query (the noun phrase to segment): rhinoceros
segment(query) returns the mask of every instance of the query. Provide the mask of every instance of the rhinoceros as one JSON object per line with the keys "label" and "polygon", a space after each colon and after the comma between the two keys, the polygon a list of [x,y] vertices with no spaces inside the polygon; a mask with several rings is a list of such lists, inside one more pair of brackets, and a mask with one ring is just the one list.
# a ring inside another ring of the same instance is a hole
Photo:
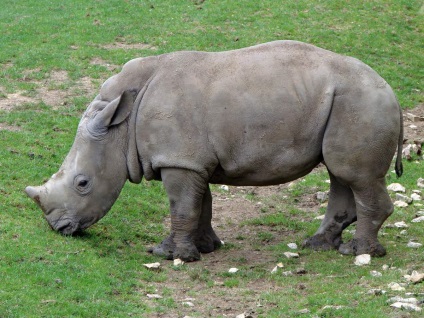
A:
{"label": "rhinoceros", "polygon": [[[342,254],[383,256],[387,252],[377,239],[379,228],[394,209],[386,189],[385,177],[396,151],[395,169],[399,177],[402,173],[401,148],[403,137],[402,112],[393,91],[383,78],[361,61],[297,41],[275,41],[241,49],[222,52],[183,51],[132,60],[125,64],[120,72],[106,80],[80,120],[73,145],[59,170],[43,186],[26,188],[26,193],[41,207],[48,222],[53,229],[67,235],[86,229],[104,216],[115,202],[126,181],[140,183],[142,179],[162,181],[170,202],[171,230],[169,236],[149,251],[168,259],[198,260],[201,254],[213,251],[222,244],[212,227],[212,198],[209,184],[222,184],[240,186],[265,186],[285,183],[306,175],[321,162],[326,166],[331,181],[328,206],[324,219],[315,234],[304,242],[304,246],[318,250],[337,249]],[[356,220],[357,228],[353,239],[343,244],[342,231]]]}

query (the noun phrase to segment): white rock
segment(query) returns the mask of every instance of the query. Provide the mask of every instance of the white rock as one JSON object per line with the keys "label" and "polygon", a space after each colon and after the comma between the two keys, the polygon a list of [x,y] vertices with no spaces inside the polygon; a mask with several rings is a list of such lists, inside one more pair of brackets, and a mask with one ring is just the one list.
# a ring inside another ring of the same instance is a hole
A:
{"label": "white rock", "polygon": [[400,284],[393,282],[392,282],[388,284],[388,287],[393,291],[404,291],[405,289],[404,287],[400,286]]}
{"label": "white rock", "polygon": [[279,263],[272,269],[271,273],[273,273],[273,274],[277,272],[279,268],[283,268],[284,267],[283,263],[279,262],[281,263]]}
{"label": "white rock", "polygon": [[415,125],[411,125],[408,127],[414,130],[416,130],[418,127]]}
{"label": "white rock", "polygon": [[397,201],[400,201],[405,202],[409,204],[412,203],[413,200],[409,197],[405,195],[398,193],[396,193],[396,197],[395,195]]}
{"label": "white rock", "polygon": [[406,228],[410,227],[403,221],[398,222],[394,223],[394,226],[397,228]]}
{"label": "white rock", "polygon": [[422,198],[419,194],[415,193],[412,193],[411,195],[411,199],[414,201],[421,201],[422,199]]}
{"label": "white rock", "polygon": [[419,178],[417,181],[417,186],[421,188],[424,188],[424,179],[423,178]]}
{"label": "white rock", "polygon": [[293,272],[291,271],[286,271],[281,274],[284,276],[292,276],[293,274]]}
{"label": "white rock", "polygon": [[384,270],[385,271],[389,269],[389,265],[385,264],[382,266],[383,271]]}
{"label": "white rock", "polygon": [[424,216],[420,216],[418,217],[413,219],[411,222],[416,223],[423,222],[424,220]]}
{"label": "white rock", "polygon": [[368,294],[378,295],[382,295],[386,293],[386,291],[381,289],[372,289],[368,291]]}
{"label": "white rock", "polygon": [[316,195],[316,199],[321,202],[324,202],[328,200],[328,194],[325,192],[317,192]]}
{"label": "white rock", "polygon": [[292,249],[296,250],[298,247],[296,243],[288,243],[287,246],[291,249]]}
{"label": "white rock", "polygon": [[186,301],[187,302],[182,302],[183,305],[190,307],[194,307],[194,304],[192,302]]}
{"label": "white rock", "polygon": [[395,308],[402,309],[409,311],[413,311],[420,312],[422,309],[416,305],[407,303],[397,302],[390,305],[390,306]]}
{"label": "white rock", "polygon": [[421,195],[422,193],[422,191],[421,190],[417,190],[416,189],[412,190],[413,193]]}
{"label": "white rock", "polygon": [[403,230],[398,234],[405,235],[407,234],[407,230]]}
{"label": "white rock", "polygon": [[153,263],[144,264],[142,265],[149,269],[159,269],[161,265],[160,264],[159,262],[157,262]]}
{"label": "white rock", "polygon": [[416,215],[417,216],[424,216],[424,210],[421,210],[417,212]]}
{"label": "white rock", "polygon": [[297,253],[287,252],[282,253],[288,258],[290,259],[291,258],[298,258],[299,256],[299,254]]}
{"label": "white rock", "polygon": [[420,273],[416,271],[414,271],[410,274],[412,275],[404,275],[404,276],[408,281],[413,283],[414,284],[420,283],[420,282],[424,281],[424,273]]}
{"label": "white rock", "polygon": [[306,314],[310,313],[310,310],[306,308],[302,309],[297,312],[300,314]]}
{"label": "white rock", "polygon": [[393,204],[397,207],[402,207],[400,208],[407,207],[408,207],[408,203],[407,203],[403,201],[395,201]]}
{"label": "white rock", "polygon": [[407,247],[414,248],[419,248],[423,245],[421,243],[417,243],[417,242],[410,241],[409,243],[408,241]]}
{"label": "white rock", "polygon": [[367,265],[371,263],[371,255],[369,254],[364,254],[356,256],[354,263],[355,265],[360,266]]}
{"label": "white rock", "polygon": [[382,277],[382,273],[374,270],[370,272],[370,275],[374,277]]}
{"label": "white rock", "polygon": [[151,299],[162,299],[163,297],[161,295],[155,294],[147,294],[146,296]]}
{"label": "white rock", "polygon": [[403,298],[399,296],[393,296],[395,297],[391,297],[387,302],[389,303],[393,303],[398,302],[414,304],[418,304],[418,300],[415,298]]}
{"label": "white rock", "polygon": [[346,306],[338,305],[327,305],[323,307],[322,310],[328,309],[332,309],[339,310],[345,308],[346,308]]}
{"label": "white rock", "polygon": [[230,273],[235,273],[239,271],[239,269],[237,268],[231,268],[227,271]]}
{"label": "white rock", "polygon": [[406,190],[404,189],[406,188],[401,185],[402,184],[397,183],[393,183],[391,184],[386,188],[389,190],[395,192],[403,192],[403,194]]}
{"label": "white rock", "polygon": [[321,215],[316,217],[313,219],[319,220],[323,220],[325,216],[326,215]]}
{"label": "white rock", "polygon": [[226,185],[222,185],[221,184],[220,189],[224,191],[229,191],[229,187]]}
{"label": "white rock", "polygon": [[184,264],[184,260],[183,262],[182,260],[178,258],[179,259],[174,259],[173,264],[175,266],[179,266]]}

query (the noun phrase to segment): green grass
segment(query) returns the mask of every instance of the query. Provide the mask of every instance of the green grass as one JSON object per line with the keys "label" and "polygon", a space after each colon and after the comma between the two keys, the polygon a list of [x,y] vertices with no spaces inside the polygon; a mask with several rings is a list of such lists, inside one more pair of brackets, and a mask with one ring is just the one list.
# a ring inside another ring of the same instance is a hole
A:
{"label": "green grass", "polygon": [[[302,249],[300,259],[286,260],[282,255],[290,241],[300,243],[320,225],[315,216],[324,212],[323,208],[313,214],[300,211],[297,204],[304,196],[328,189],[326,173],[312,174],[288,190],[264,202],[257,219],[246,221],[240,226],[259,233],[254,249],[271,254],[276,263],[282,261],[286,271],[304,267],[307,274],[287,276],[269,274],[275,263],[252,266],[244,257],[224,258],[206,269],[199,263],[175,268],[168,262],[160,272],[148,271],[142,264],[160,260],[144,252],[146,247],[160,241],[168,231],[162,224],[169,206],[161,184],[154,182],[125,186],[117,203],[105,218],[78,237],[63,237],[51,231],[35,205],[23,192],[24,186],[40,184],[56,171],[70,148],[80,116],[97,91],[85,92],[77,83],[83,77],[91,78],[98,85],[114,73],[106,64],[119,66],[132,58],[180,50],[229,50],[277,39],[291,39],[309,42],[327,49],[359,58],[379,72],[392,85],[403,108],[411,108],[423,102],[423,2],[417,0],[335,1],[319,1],[303,0],[288,2],[242,0],[238,1],[198,1],[182,0],[118,1],[78,0],[70,2],[38,0],[4,0],[0,12],[0,99],[15,92],[34,99],[45,82],[51,90],[73,91],[65,107],[51,108],[39,100],[23,104],[10,111],[0,111],[0,122],[20,129],[14,131],[0,130],[0,317],[154,317],[160,312],[201,317],[208,309],[217,318],[227,312],[212,312],[215,301],[238,296],[240,309],[249,307],[248,298],[259,317],[295,317],[301,309],[308,308],[312,317],[418,317],[418,314],[393,311],[385,302],[393,293],[381,296],[367,295],[369,288],[386,288],[391,281],[402,282],[403,271],[423,270],[424,257],[421,249],[406,249],[406,244],[411,237],[422,241],[424,229],[418,224],[411,225],[404,237],[395,229],[384,229],[381,240],[388,249],[387,257],[373,260],[371,267],[359,268],[352,265],[352,258],[339,256],[336,252],[318,253]],[[423,177],[423,163],[405,163],[405,174],[400,180],[411,192],[419,176]],[[247,233],[240,232],[240,242],[228,242],[220,252],[225,257],[242,248],[251,239]],[[397,209],[388,223],[413,219],[416,208]],[[197,301],[195,309],[182,307],[178,295],[183,290]],[[381,270],[383,263],[399,269],[385,272],[382,278],[370,277],[369,270]],[[54,71],[66,71],[69,80],[59,83],[49,82]],[[143,48],[107,48],[119,42],[125,45],[143,43],[150,45]],[[155,293],[159,288],[164,299],[146,301],[145,293]],[[407,292],[422,293],[422,285],[407,286]],[[235,264],[242,270],[230,276],[226,270]],[[326,305],[341,305],[341,309],[322,309]],[[256,195],[248,194],[248,200],[257,201]],[[397,179],[389,173],[389,183]],[[96,59],[103,63],[92,63]]]}

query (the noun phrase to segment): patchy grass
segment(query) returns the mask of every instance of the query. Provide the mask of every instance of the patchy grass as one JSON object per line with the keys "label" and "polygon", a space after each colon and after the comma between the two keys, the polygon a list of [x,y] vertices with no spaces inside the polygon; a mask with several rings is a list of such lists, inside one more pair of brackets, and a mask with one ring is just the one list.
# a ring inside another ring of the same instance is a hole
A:
{"label": "patchy grass", "polygon": [[[131,58],[181,50],[229,50],[277,39],[294,39],[312,43],[327,49],[359,58],[379,72],[393,87],[403,107],[412,108],[423,103],[423,72],[422,45],[423,17],[422,2],[417,0],[335,1],[300,0],[282,4],[269,0],[211,1],[154,1],[86,1],[78,0],[63,4],[42,0],[3,1],[0,16],[2,39],[0,81],[0,207],[0,317],[181,317],[185,315],[221,317],[253,312],[253,317],[296,317],[301,309],[309,309],[307,316],[330,317],[419,317],[418,313],[399,312],[389,307],[386,302],[392,296],[411,293],[420,299],[424,298],[422,284],[405,286],[405,292],[393,292],[387,287],[390,282],[404,282],[403,275],[413,270],[424,271],[423,249],[410,249],[405,246],[411,239],[423,243],[424,230],[420,223],[410,223],[419,208],[412,205],[405,209],[397,209],[387,223],[405,221],[410,225],[406,232],[386,226],[381,232],[381,240],[389,252],[386,257],[372,260],[371,265],[359,268],[353,265],[352,257],[344,257],[333,251],[319,253],[301,249],[299,259],[287,259],[281,254],[288,250],[287,243],[294,242],[300,245],[305,238],[314,233],[320,222],[314,218],[326,211],[314,198],[316,191],[328,191],[327,174],[322,169],[288,186],[248,190],[232,188],[227,192],[214,187],[215,226],[226,244],[221,250],[203,257],[201,262],[176,267],[145,252],[146,246],[158,243],[167,233],[168,202],[161,184],[156,182],[125,186],[118,201],[106,217],[79,237],[63,237],[51,231],[37,207],[22,193],[26,185],[40,183],[56,172],[72,143],[79,118],[103,81]],[[399,181],[389,172],[388,182],[401,181],[410,196],[418,177],[423,177],[423,162],[405,162],[405,174]],[[149,271],[142,264],[161,260],[161,271]],[[285,265],[277,274],[271,274],[271,270],[280,261]],[[388,290],[384,295],[368,294],[374,288]],[[371,277],[370,270],[382,271],[383,277]],[[150,300],[146,294],[160,294],[163,298]],[[228,274],[229,267],[240,268],[236,274]],[[390,265],[388,271],[381,270],[384,264]],[[192,301],[194,308],[184,304]],[[291,276],[282,275],[286,270]]]}

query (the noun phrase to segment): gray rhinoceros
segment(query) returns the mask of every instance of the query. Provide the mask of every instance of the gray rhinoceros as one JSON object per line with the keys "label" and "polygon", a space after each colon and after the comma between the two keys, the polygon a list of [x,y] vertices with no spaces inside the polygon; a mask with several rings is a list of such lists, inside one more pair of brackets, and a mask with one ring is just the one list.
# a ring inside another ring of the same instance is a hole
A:
{"label": "gray rhinoceros", "polygon": [[[201,253],[209,253],[222,244],[211,226],[212,200],[209,184],[223,184],[241,186],[264,186],[284,183],[306,175],[321,162],[327,167],[331,182],[328,207],[325,217],[315,234],[303,244],[314,249],[337,249],[344,254],[369,254],[382,257],[386,251],[376,238],[380,227],[394,209],[386,190],[385,177],[394,154],[398,151],[395,167],[398,175],[402,174],[401,151],[403,130],[401,109],[390,86],[372,69],[358,60],[296,41],[276,41],[238,50],[212,53],[187,51],[134,59],[125,64],[121,72],[107,80],[84,114],[79,124],[74,144],[58,172],[43,186],[26,188],[26,192],[41,207],[50,226],[63,234],[70,234],[88,227],[104,216],[117,198],[126,180],[139,184],[143,176],[147,180],[162,180],[169,198],[172,224],[170,235],[150,252],[170,259],[177,258],[187,261],[199,260]],[[343,245],[341,232],[356,220],[357,228],[354,238]]]}

